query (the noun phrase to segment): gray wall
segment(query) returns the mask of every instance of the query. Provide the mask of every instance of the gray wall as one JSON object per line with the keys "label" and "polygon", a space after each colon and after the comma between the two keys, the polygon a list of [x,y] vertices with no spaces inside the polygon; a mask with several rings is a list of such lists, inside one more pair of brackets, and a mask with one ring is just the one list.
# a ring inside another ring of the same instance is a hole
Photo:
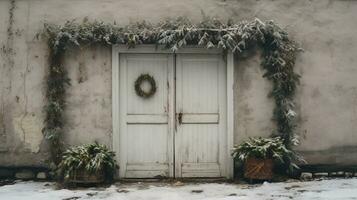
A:
{"label": "gray wall", "polygon": [[[203,12],[212,16],[217,16],[223,20],[231,18],[237,21],[258,17],[264,20],[272,19],[284,26],[295,40],[299,42],[306,51],[297,58],[296,71],[303,76],[296,99],[299,113],[299,130],[303,144],[297,148],[304,152],[306,159],[312,164],[357,164],[357,69],[357,22],[357,1],[339,0],[267,0],[263,1],[243,0],[113,0],[0,0],[0,118],[0,166],[44,165],[48,155],[48,146],[41,133],[44,115],[42,108],[45,101],[44,97],[48,62],[48,50],[45,42],[34,39],[36,34],[41,30],[45,22],[60,24],[72,19],[81,20],[85,17],[123,24],[144,19],[151,22],[157,22],[167,17],[186,16],[195,21],[200,21]],[[86,143],[95,140],[111,146],[111,51],[107,48],[94,46],[67,52],[65,64],[73,85],[68,89],[67,108],[65,113],[66,121],[66,129],[65,141],[67,145]],[[268,136],[274,126],[271,120],[273,103],[267,96],[272,84],[262,78],[263,71],[260,66],[259,51],[245,53],[235,60],[235,144],[251,136]]]}

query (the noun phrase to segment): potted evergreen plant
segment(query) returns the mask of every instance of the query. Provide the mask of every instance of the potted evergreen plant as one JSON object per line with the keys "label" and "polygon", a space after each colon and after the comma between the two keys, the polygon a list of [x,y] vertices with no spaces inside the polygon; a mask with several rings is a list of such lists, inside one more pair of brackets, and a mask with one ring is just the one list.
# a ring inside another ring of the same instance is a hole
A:
{"label": "potted evergreen plant", "polygon": [[106,178],[112,178],[116,167],[115,153],[111,151],[105,146],[97,143],[87,144],[73,147],[69,149],[63,153],[62,160],[58,167],[60,173],[63,177],[66,183],[71,183],[75,184],[80,183],[100,183],[104,182]]}
{"label": "potted evergreen plant", "polygon": [[273,177],[273,172],[274,164],[277,163],[284,164],[288,166],[290,170],[296,169],[300,168],[292,161],[303,161],[295,151],[287,149],[280,137],[266,138],[259,137],[257,138],[250,138],[246,141],[239,145],[234,147],[232,155],[236,160],[241,161],[244,165],[244,177],[251,180],[271,180]]}

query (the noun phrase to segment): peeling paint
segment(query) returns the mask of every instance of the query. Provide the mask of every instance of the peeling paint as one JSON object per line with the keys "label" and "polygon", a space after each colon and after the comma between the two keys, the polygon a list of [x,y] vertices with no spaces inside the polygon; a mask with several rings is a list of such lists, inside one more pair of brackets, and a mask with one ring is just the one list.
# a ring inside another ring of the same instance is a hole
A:
{"label": "peeling paint", "polygon": [[34,115],[30,115],[22,116],[14,118],[13,122],[15,135],[22,141],[26,149],[28,149],[33,153],[38,153],[40,149],[40,145],[43,139],[43,136],[41,131],[42,127],[42,121]]}

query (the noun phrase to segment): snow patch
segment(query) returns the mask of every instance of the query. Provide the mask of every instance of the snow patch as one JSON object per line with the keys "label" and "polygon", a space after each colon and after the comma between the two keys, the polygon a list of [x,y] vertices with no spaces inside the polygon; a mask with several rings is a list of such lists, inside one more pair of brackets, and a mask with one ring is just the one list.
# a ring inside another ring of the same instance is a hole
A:
{"label": "snow patch", "polygon": [[333,180],[328,180],[305,182],[273,183],[266,183],[258,185],[250,185],[219,183],[204,183],[196,184],[190,183],[179,186],[163,183],[149,183],[121,184],[113,185],[107,188],[93,188],[73,190],[63,189],[56,189],[56,184],[47,182],[19,182],[13,185],[7,185],[0,187],[0,199],[9,200],[26,200],[30,199],[37,200],[65,200],[84,199],[127,200],[234,200],[244,200],[259,199],[264,200],[272,199],[287,200],[291,199],[302,200],[312,199],[317,200],[327,200],[344,199],[349,200],[356,199],[357,195],[357,179],[335,179]]}

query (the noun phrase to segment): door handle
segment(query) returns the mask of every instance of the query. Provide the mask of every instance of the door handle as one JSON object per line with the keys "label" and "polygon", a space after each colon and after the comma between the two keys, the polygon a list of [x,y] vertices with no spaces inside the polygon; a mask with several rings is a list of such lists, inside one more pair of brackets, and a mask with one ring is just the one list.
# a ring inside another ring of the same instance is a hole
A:
{"label": "door handle", "polygon": [[181,111],[179,114],[178,112],[178,120],[179,124],[182,124],[182,120],[183,114]]}

